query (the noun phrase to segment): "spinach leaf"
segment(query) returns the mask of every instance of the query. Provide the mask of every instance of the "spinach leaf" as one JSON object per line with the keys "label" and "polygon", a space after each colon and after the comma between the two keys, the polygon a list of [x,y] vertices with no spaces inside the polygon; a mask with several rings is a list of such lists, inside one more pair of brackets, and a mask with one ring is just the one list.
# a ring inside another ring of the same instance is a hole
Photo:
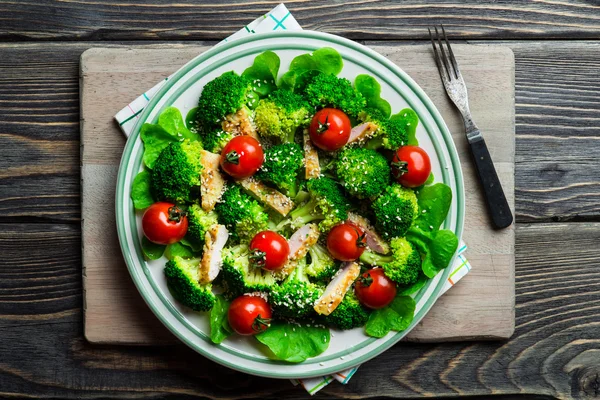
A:
{"label": "spinach leaf", "polygon": [[147,170],[143,170],[136,176],[133,182],[131,195],[134,205],[135,209],[144,209],[148,207],[154,203],[150,188],[150,174]]}
{"label": "spinach leaf", "polygon": [[428,277],[433,277],[441,270],[447,267],[450,263],[458,247],[458,239],[452,231],[446,230],[439,230],[434,235],[429,247],[429,256],[434,270],[424,271]]}
{"label": "spinach leaf", "polygon": [[167,107],[160,115],[157,124],[170,134],[180,140],[188,139],[192,141],[196,141],[199,140],[199,135],[190,131],[186,126],[181,113],[176,107]]}
{"label": "spinach leaf", "polygon": [[378,338],[384,337],[391,331],[403,331],[410,325],[414,318],[414,313],[416,304],[413,298],[409,296],[397,296],[389,305],[381,309],[376,310],[372,312],[366,325],[366,331],[367,335]]}
{"label": "spinach leaf", "polygon": [[192,131],[197,132],[199,131],[199,124],[200,126],[198,119],[197,120],[198,107],[193,107],[195,108],[190,109],[187,114],[185,120],[185,124],[187,128],[188,129]]}
{"label": "spinach leaf", "polygon": [[229,325],[227,316],[230,303],[221,295],[216,295],[216,300],[214,305],[210,312],[210,336],[212,343],[219,344],[234,332]]}
{"label": "spinach leaf", "polygon": [[193,251],[194,252],[198,252],[202,251],[203,247],[203,243],[198,243],[187,236],[184,236],[179,243],[187,247]]}
{"label": "spinach leaf", "polygon": [[171,143],[179,141],[177,137],[172,135],[160,126],[156,124],[149,124],[147,123],[142,126],[140,135],[144,145],[143,161],[146,166],[151,169],[153,166],[160,153]]}
{"label": "spinach leaf", "polygon": [[419,119],[415,111],[409,108],[405,108],[396,114],[392,115],[389,119],[397,119],[403,122],[404,126],[405,125],[408,136],[408,145],[418,145],[418,141],[416,137],[416,131],[419,121]]}
{"label": "spinach leaf", "polygon": [[330,332],[328,328],[317,326],[300,325],[276,321],[268,329],[263,332],[256,335],[256,339],[268,347],[277,359],[283,360],[292,363],[299,363],[304,361],[309,358],[314,357],[322,353],[328,348],[330,339]]}
{"label": "spinach leaf", "polygon": [[167,246],[165,256],[170,260],[177,256],[188,259],[194,257],[193,251],[188,247],[184,245],[179,242],[177,242]]}
{"label": "spinach leaf", "polygon": [[356,90],[362,94],[365,98],[367,103],[367,107],[376,109],[382,112],[385,117],[389,119],[391,112],[391,108],[390,103],[380,97],[381,90],[381,86],[374,77],[366,74],[361,74],[356,77],[354,84]]}
{"label": "spinach leaf", "polygon": [[150,242],[144,235],[142,238],[142,250],[146,258],[150,260],[155,260],[161,258],[165,250],[166,246],[157,244]]}
{"label": "spinach leaf", "polygon": [[245,70],[242,75],[250,80],[253,84],[253,90],[261,97],[265,97],[271,92],[277,89],[276,81],[280,65],[280,60],[276,53],[269,51],[265,51],[257,56],[254,60],[253,65]]}

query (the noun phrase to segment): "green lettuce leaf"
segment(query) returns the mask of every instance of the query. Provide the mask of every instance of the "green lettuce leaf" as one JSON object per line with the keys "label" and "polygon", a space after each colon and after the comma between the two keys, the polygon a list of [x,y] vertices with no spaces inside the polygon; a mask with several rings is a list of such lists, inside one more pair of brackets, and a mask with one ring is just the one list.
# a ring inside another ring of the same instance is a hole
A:
{"label": "green lettuce leaf", "polygon": [[362,94],[365,98],[367,103],[367,107],[376,109],[382,112],[385,117],[389,119],[391,112],[391,107],[389,103],[380,96],[381,90],[381,86],[374,77],[366,74],[361,74],[356,77],[354,84],[356,90]]}
{"label": "green lettuce leaf", "polygon": [[254,60],[253,65],[245,70],[242,75],[250,80],[253,84],[253,89],[260,97],[264,97],[273,91],[277,89],[276,81],[280,65],[280,59],[275,52],[269,50],[258,55]]}
{"label": "green lettuce leaf", "polygon": [[299,363],[304,361],[309,358],[314,357],[322,353],[328,348],[330,340],[330,332],[328,328],[315,326],[301,325],[276,321],[265,331],[256,335],[256,339],[268,347],[277,359],[286,361],[292,363]]}
{"label": "green lettuce leaf", "polygon": [[212,342],[219,345],[225,339],[233,333],[227,318],[230,303],[221,295],[216,295],[216,300],[214,305],[210,312],[210,337]]}
{"label": "green lettuce leaf", "polygon": [[152,169],[153,166],[160,153],[171,143],[179,141],[179,139],[168,132],[163,128],[156,124],[149,124],[147,123],[142,126],[140,135],[144,145],[144,150],[143,159],[144,163],[148,168]]}
{"label": "green lettuce leaf", "polygon": [[166,246],[157,244],[150,242],[144,235],[142,238],[142,250],[146,258],[150,260],[155,260],[161,258],[165,250]]}
{"label": "green lettuce leaf", "polygon": [[147,170],[143,170],[136,176],[133,182],[131,195],[134,205],[135,209],[144,209],[148,207],[154,203],[150,188],[150,174]]}
{"label": "green lettuce leaf", "polygon": [[398,119],[402,121],[406,127],[406,130],[408,134],[408,144],[418,146],[418,141],[416,137],[416,131],[419,121],[419,119],[415,111],[409,108],[405,108],[396,114],[392,115],[389,119]]}
{"label": "green lettuce leaf", "polygon": [[389,305],[381,309],[373,311],[370,315],[366,325],[366,331],[367,335],[378,338],[384,337],[391,331],[402,331],[408,328],[414,318],[414,313],[416,306],[414,299],[409,296],[397,296]]}
{"label": "green lettuce leaf", "polygon": [[303,54],[294,58],[290,64],[290,68],[281,78],[279,87],[289,90],[298,91],[302,89],[312,77],[319,73],[338,75],[341,71],[343,67],[343,61],[341,56],[335,49],[328,47],[324,47],[314,51],[312,54]]}
{"label": "green lettuce leaf", "polygon": [[199,140],[199,135],[191,131],[187,128],[180,111],[174,107],[167,107],[160,115],[157,124],[170,134],[180,140],[188,139],[192,141],[196,141]]}
{"label": "green lettuce leaf", "polygon": [[429,278],[423,273],[421,273],[418,278],[416,282],[407,286],[398,286],[397,291],[397,295],[411,295],[417,292],[422,289],[429,280]]}

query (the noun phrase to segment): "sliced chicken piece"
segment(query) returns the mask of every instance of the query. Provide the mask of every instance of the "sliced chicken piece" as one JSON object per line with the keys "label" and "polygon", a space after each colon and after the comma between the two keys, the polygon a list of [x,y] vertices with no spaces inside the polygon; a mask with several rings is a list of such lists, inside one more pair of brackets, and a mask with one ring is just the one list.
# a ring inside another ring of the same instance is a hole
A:
{"label": "sliced chicken piece", "polygon": [[292,234],[288,241],[290,252],[288,259],[292,260],[298,260],[306,256],[310,247],[316,243],[319,237],[319,231],[316,224],[309,224],[305,225]]}
{"label": "sliced chicken piece", "polygon": [[203,168],[201,175],[201,205],[204,210],[208,212],[212,210],[220,199],[225,187],[226,181],[219,169],[220,157],[219,155],[203,150],[202,153],[201,161]]}
{"label": "sliced chicken piece", "polygon": [[304,129],[303,134],[304,145],[305,161],[305,166],[306,170],[305,175],[306,179],[319,178],[321,171],[318,154],[316,149],[311,140],[309,134],[308,129]]}
{"label": "sliced chicken piece", "polygon": [[225,119],[221,124],[224,131],[232,133],[239,135],[245,135],[253,137],[258,140],[258,136],[253,122],[249,113],[249,111],[245,106],[235,113],[229,114],[225,117]]}
{"label": "sliced chicken piece", "polygon": [[358,277],[360,273],[360,266],[355,262],[345,262],[327,286],[322,296],[315,303],[314,308],[317,313],[321,315],[328,315],[332,313],[342,301],[345,295],[350,288],[352,284]]}
{"label": "sliced chicken piece", "polygon": [[390,251],[390,247],[388,243],[378,234],[368,219],[355,213],[349,212],[348,215],[348,221],[355,224],[364,230],[367,243],[367,246],[372,250],[377,253],[384,254],[388,254]]}
{"label": "sliced chicken piece", "polygon": [[280,192],[268,186],[252,177],[239,181],[242,187],[251,192],[262,202],[266,204],[284,216],[286,216],[294,207],[293,200]]}
{"label": "sliced chicken piece", "polygon": [[286,263],[280,270],[274,271],[274,274],[277,280],[281,281],[288,277],[295,269],[298,265],[299,264],[299,260],[295,260],[289,259]]}
{"label": "sliced chicken piece", "polygon": [[371,122],[367,122],[356,126],[352,128],[350,136],[347,143],[352,143],[358,141],[362,141],[366,139],[372,135],[378,129],[377,125]]}
{"label": "sliced chicken piece", "polygon": [[205,235],[205,242],[203,250],[203,256],[200,264],[199,275],[200,282],[205,284],[213,281],[218,275],[222,266],[222,258],[221,253],[228,239],[229,235],[227,228],[223,225],[217,224],[212,227]]}

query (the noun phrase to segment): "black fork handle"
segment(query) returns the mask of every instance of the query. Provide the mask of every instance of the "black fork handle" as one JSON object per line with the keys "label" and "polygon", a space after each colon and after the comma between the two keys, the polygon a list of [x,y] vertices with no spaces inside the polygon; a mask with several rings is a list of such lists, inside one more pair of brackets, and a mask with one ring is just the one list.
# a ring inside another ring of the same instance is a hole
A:
{"label": "black fork handle", "polygon": [[485,141],[479,132],[473,132],[472,135],[476,137],[469,143],[471,151],[477,170],[480,180],[483,186],[486,202],[493,222],[496,228],[500,229],[505,228],[511,225],[513,221],[513,216],[507,201]]}

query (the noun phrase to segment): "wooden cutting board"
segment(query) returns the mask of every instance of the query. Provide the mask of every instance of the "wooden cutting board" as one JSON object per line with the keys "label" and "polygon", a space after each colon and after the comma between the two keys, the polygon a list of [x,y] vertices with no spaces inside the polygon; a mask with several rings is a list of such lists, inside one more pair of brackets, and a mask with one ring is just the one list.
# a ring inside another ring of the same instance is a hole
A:
{"label": "wooden cutting board", "polygon": [[[148,308],[134,286],[121,255],[115,224],[114,199],[117,173],[125,138],[113,119],[115,113],[146,90],[209,47],[181,45],[102,48],[91,49],[82,54],[80,79],[81,125],[82,253],[84,296],[84,334],[92,343],[151,345],[177,342],[176,338],[166,330]],[[472,271],[439,299],[431,311],[406,339],[412,341],[443,341],[473,339],[507,339],[514,332],[514,226],[501,231],[492,230],[467,145],[461,120],[445,95],[429,46],[417,45],[374,45],[370,46],[403,68],[427,93],[441,112],[453,135],[460,157],[465,180],[466,200],[466,218],[463,238],[469,246],[466,254],[472,266]],[[494,46],[453,45],[454,49],[467,85],[472,113],[485,137],[508,199],[514,210],[514,57],[510,48]]]}

